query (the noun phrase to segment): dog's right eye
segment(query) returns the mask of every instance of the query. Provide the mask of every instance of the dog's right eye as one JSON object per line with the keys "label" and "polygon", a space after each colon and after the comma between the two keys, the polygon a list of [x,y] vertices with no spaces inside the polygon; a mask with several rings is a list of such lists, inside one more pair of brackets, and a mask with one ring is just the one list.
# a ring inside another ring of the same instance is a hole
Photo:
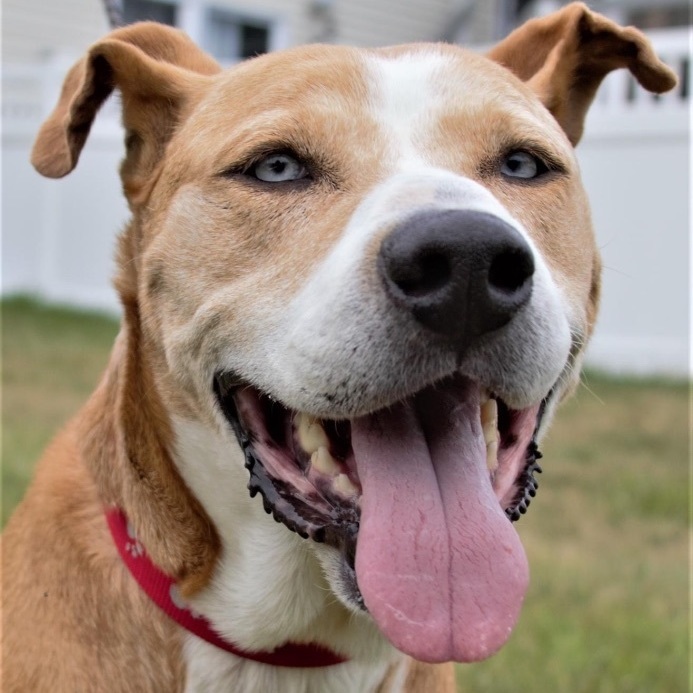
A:
{"label": "dog's right eye", "polygon": [[531,179],[537,178],[545,173],[549,170],[548,166],[538,157],[526,151],[520,150],[509,153],[504,159],[501,164],[501,173],[508,178]]}
{"label": "dog's right eye", "polygon": [[279,153],[266,156],[256,163],[248,170],[248,174],[264,182],[276,183],[299,180],[308,177],[308,172],[305,166],[292,155],[285,153]]}

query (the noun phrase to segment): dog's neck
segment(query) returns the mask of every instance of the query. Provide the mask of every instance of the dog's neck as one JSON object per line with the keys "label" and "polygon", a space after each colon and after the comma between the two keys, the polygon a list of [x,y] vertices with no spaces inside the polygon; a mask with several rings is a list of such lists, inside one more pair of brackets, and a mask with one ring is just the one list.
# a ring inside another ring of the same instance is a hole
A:
{"label": "dog's neck", "polygon": [[[397,672],[407,659],[390,646],[368,617],[347,612],[330,590],[323,571],[308,542],[272,521],[265,513],[259,499],[250,499],[242,453],[232,433],[215,430],[203,423],[171,415],[170,460],[179,485],[207,517],[212,540],[205,552],[215,556],[210,576],[199,589],[187,589],[189,605],[208,620],[212,628],[246,651],[271,651],[287,642],[318,642],[331,651],[342,653],[350,661],[338,666],[298,669],[269,666],[228,653],[190,633],[183,641],[188,691],[264,690],[301,691],[374,691],[388,671]],[[133,394],[124,392],[124,380],[132,380],[132,362],[139,355],[128,348],[133,335],[125,327],[117,342],[106,374],[87,406],[80,433],[82,453],[103,490],[102,501],[123,508],[132,520],[144,518],[147,534],[140,534],[143,545],[156,544],[162,524],[140,511],[152,505],[132,492],[137,471],[123,447],[118,405]],[[176,565],[163,566],[152,554],[155,564],[167,573],[176,575]],[[187,536],[187,545],[202,549],[202,540]],[[146,402],[140,399],[139,415],[147,419]]]}
{"label": "dog's neck", "polygon": [[347,660],[335,653],[316,644],[305,644],[287,643],[270,652],[244,650],[231,641],[220,636],[203,616],[191,610],[181,596],[174,579],[167,575],[152,563],[132,526],[121,509],[111,507],[106,512],[106,517],[113,540],[125,565],[147,595],[171,618],[186,630],[224,651],[239,657],[268,665],[295,668],[305,668],[328,667],[343,663]]}

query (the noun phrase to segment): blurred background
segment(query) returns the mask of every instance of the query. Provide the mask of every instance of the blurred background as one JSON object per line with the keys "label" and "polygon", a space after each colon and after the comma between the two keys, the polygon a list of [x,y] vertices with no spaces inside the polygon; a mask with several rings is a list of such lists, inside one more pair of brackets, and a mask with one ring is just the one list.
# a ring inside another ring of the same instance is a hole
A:
{"label": "blurred background", "polygon": [[[590,6],[623,24],[635,24],[647,33],[659,54],[680,76],[674,92],[657,98],[640,90],[625,70],[608,76],[589,114],[584,137],[577,149],[605,267],[602,312],[589,350],[583,386],[559,416],[546,445],[546,472],[539,497],[518,527],[529,553],[534,578],[522,619],[509,646],[487,663],[459,668],[460,691],[614,691],[688,691],[690,650],[687,542],[689,524],[690,218],[691,36],[691,7],[688,0],[594,0]],[[3,522],[21,496],[43,445],[93,389],[117,329],[118,302],[111,284],[115,238],[129,216],[116,171],[124,151],[116,98],[99,115],[76,170],[62,182],[42,179],[29,165],[29,152],[40,123],[55,103],[65,72],[89,45],[109,30],[102,0],[2,0],[2,190]],[[314,41],[372,46],[423,40],[455,42],[482,51],[528,18],[552,11],[567,3],[546,0],[112,0],[126,22],[149,18],[180,27],[226,66],[260,53]]]}

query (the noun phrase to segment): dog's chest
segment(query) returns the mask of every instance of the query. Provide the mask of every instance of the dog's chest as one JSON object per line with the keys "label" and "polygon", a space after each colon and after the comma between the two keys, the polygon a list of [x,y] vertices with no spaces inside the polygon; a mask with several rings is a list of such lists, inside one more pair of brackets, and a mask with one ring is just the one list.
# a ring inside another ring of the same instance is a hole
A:
{"label": "dog's chest", "polygon": [[[287,693],[344,693],[380,691],[382,682],[388,673],[389,665],[385,663],[367,665],[351,661],[340,665],[309,670],[278,668],[238,658],[200,640],[191,634],[184,645],[187,673],[184,693],[251,693],[280,691]],[[404,678],[404,661],[400,666],[401,674],[390,678],[392,684],[385,693],[397,693],[402,690],[401,682]]]}

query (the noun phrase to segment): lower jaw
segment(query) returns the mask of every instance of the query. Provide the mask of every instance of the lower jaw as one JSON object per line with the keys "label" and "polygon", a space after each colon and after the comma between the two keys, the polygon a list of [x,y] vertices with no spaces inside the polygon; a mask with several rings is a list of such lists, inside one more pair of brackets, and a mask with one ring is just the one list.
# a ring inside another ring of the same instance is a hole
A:
{"label": "lower jaw", "polygon": [[[263,409],[279,411],[279,419],[288,417],[294,421],[299,414],[285,409],[275,401],[250,387],[231,383],[219,375],[213,384],[217,399],[243,450],[249,477],[248,489],[251,497],[260,494],[266,512],[302,537],[336,548],[344,558],[341,573],[343,591],[351,605],[365,609],[355,573],[355,558],[360,522],[360,494],[346,495],[323,488],[300,492],[268,460],[268,450],[284,448],[295,456],[295,441],[288,442],[287,426],[268,425],[269,418],[262,422]],[[535,496],[538,484],[533,474],[542,471],[537,462],[542,457],[535,443],[546,400],[518,413],[499,403],[498,461],[497,468],[488,472],[498,480],[497,497],[508,518],[514,521],[527,511],[531,498]],[[344,477],[353,477],[354,464],[343,448],[336,456]],[[333,424],[343,439],[346,422],[321,422],[325,428]],[[305,460],[290,459],[294,469],[305,473]],[[350,485],[358,490],[358,479]],[[515,433],[519,427],[522,435]]]}

